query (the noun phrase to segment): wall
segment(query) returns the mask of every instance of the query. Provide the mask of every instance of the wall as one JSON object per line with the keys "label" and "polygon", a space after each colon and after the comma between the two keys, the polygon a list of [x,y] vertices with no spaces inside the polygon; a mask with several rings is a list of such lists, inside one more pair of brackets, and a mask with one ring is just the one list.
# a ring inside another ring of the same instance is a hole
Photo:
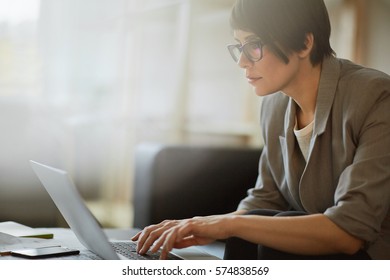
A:
{"label": "wall", "polygon": [[390,72],[390,30],[389,32],[390,24],[390,1],[386,0],[380,0],[378,1],[369,1],[370,3],[369,18],[367,40],[367,60],[366,65],[383,71],[389,74]]}

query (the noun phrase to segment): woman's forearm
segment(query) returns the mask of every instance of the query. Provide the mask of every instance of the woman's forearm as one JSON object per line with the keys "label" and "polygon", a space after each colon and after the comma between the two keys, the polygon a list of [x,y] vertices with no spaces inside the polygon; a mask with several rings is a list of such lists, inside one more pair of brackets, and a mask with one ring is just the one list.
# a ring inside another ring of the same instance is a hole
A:
{"label": "woman's forearm", "polygon": [[231,216],[229,221],[227,221],[227,228],[229,235],[241,238],[251,242],[259,244],[283,251],[296,254],[316,255],[342,253],[347,254],[352,254],[358,251],[362,246],[363,242],[357,238],[349,234],[336,225],[327,216],[320,214],[295,217],[272,217],[249,215],[237,215]]}

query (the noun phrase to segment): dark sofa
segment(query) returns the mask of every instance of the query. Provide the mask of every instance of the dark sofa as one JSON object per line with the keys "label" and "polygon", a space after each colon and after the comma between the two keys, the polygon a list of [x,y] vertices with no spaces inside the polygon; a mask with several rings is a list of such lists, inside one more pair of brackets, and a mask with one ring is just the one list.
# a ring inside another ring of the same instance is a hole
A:
{"label": "dark sofa", "polygon": [[261,152],[261,148],[194,146],[176,145],[144,144],[137,147],[135,162],[135,186],[133,199],[134,207],[134,227],[140,228],[160,222],[166,219],[179,219],[207,215],[227,213],[235,210],[240,200],[246,196],[247,189],[254,186],[258,171],[258,162]]}

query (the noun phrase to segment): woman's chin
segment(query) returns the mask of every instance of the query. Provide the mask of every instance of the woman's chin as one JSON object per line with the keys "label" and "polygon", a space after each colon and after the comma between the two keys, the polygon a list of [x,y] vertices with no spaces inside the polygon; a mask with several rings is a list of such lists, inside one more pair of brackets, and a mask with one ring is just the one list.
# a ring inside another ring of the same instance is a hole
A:
{"label": "woman's chin", "polygon": [[256,88],[255,86],[254,91],[257,96],[261,97],[271,94],[271,92],[267,91],[263,90],[265,89]]}

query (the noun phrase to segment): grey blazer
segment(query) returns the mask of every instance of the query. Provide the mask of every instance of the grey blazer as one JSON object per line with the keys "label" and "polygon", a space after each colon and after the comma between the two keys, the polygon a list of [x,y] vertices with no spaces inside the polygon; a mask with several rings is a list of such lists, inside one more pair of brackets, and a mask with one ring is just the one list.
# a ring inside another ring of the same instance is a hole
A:
{"label": "grey blazer", "polygon": [[292,99],[280,92],[264,97],[261,111],[262,131],[265,144],[259,165],[259,174],[256,186],[248,191],[248,196],[240,202],[239,209],[268,209],[287,210],[291,209],[305,211],[310,214],[323,213],[344,230],[366,242],[366,250],[373,259],[390,259],[390,77],[383,73],[356,65],[349,61],[331,57],[324,60],[322,70],[317,100],[314,127],[307,164],[301,153],[294,134],[296,104]]}

